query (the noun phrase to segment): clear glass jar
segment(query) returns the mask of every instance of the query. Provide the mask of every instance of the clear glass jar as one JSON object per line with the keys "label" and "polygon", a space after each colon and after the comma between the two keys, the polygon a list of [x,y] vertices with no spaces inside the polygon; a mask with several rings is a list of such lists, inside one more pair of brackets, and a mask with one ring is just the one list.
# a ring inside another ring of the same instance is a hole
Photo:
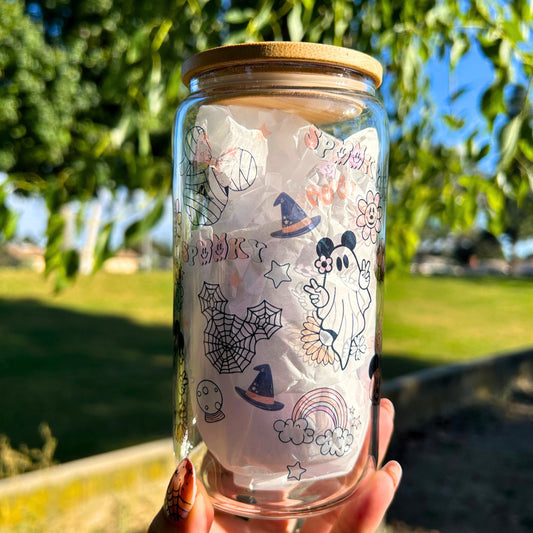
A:
{"label": "clear glass jar", "polygon": [[277,42],[226,46],[201,53],[184,62],[182,75],[191,92],[177,112],[173,136],[174,166],[174,236],[175,450],[178,460],[189,455],[216,508],[241,516],[286,518],[321,513],[343,502],[354,490],[371,456],[376,457],[380,376],[386,197],[389,141],[386,114],[376,92],[383,74],[379,62],[360,52],[327,45]]}

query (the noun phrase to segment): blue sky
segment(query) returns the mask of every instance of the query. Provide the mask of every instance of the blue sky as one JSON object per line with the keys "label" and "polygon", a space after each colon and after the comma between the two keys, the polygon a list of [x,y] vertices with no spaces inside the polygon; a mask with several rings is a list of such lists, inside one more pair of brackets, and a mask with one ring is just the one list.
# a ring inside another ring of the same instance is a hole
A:
{"label": "blue sky", "polygon": [[[432,96],[438,109],[446,113],[466,119],[465,128],[458,133],[451,131],[442,123],[438,124],[436,138],[441,144],[452,145],[465,138],[477,129],[483,130],[485,126],[484,120],[480,113],[480,102],[483,92],[490,84],[493,79],[493,74],[491,64],[480,51],[478,46],[474,41],[470,50],[458,63],[455,72],[451,73],[447,61],[435,59],[429,61],[430,82]],[[454,102],[450,103],[450,96],[461,88],[466,88],[466,92]],[[493,168],[492,165],[484,169]],[[481,137],[479,141],[485,140]]]}

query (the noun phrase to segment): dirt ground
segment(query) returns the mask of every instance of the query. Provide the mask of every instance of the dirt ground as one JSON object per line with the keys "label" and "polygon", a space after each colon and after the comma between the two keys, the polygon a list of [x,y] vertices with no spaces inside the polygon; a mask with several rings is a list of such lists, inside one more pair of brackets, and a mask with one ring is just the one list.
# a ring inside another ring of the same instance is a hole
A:
{"label": "dirt ground", "polygon": [[401,462],[404,472],[399,491],[388,513],[386,532],[392,533],[532,533],[533,527],[533,382],[524,380],[517,382],[508,398],[463,409],[448,417],[443,417],[421,426],[417,430],[395,435],[388,456]]}

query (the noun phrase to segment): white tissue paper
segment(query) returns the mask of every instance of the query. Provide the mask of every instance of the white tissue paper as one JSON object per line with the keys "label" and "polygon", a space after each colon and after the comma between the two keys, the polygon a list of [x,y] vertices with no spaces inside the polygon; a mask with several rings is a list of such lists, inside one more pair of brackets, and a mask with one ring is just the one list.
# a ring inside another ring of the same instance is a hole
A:
{"label": "white tissue paper", "polygon": [[255,489],[276,489],[296,483],[345,474],[353,468],[362,446],[370,415],[371,360],[374,355],[376,302],[376,241],[382,225],[382,203],[378,187],[377,164],[380,147],[376,130],[370,127],[340,141],[292,113],[248,107],[207,105],[200,108],[194,127],[185,133],[183,168],[185,187],[180,217],[188,217],[192,228],[183,247],[183,324],[189,383],[196,420],[204,442],[220,463],[234,473],[235,483]]}

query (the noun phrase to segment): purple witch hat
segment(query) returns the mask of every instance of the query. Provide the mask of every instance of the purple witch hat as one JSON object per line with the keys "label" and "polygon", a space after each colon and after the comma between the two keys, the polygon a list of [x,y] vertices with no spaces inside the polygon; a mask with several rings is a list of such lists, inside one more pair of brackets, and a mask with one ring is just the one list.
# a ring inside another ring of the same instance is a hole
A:
{"label": "purple witch hat", "polygon": [[278,195],[273,205],[275,206],[280,205],[281,209],[282,229],[271,233],[271,237],[284,238],[288,238],[302,235],[312,230],[319,224],[321,219],[320,215],[310,218],[300,206],[287,194],[283,192]]}
{"label": "purple witch hat", "polygon": [[246,391],[239,387],[235,387],[236,392],[244,399],[251,404],[263,410],[275,411],[283,408],[284,404],[274,400],[273,381],[270,367],[267,363],[256,367],[253,369],[259,372],[255,379]]}

